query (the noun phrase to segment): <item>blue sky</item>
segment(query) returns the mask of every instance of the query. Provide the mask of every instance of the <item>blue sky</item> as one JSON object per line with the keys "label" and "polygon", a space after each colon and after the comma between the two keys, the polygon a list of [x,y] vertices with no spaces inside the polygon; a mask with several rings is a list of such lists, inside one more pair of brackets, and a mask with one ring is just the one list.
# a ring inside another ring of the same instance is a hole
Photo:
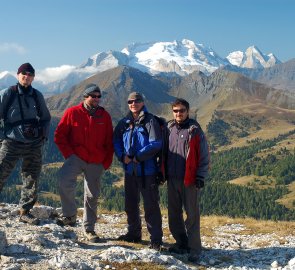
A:
{"label": "blue sky", "polygon": [[238,50],[245,51],[250,45],[256,45],[264,54],[273,53],[283,62],[295,58],[295,31],[294,24],[295,0],[159,0],[50,0],[46,1],[38,0],[23,1],[15,0],[1,1],[0,18],[0,72],[6,70],[15,72],[21,63],[30,62],[37,70],[49,67],[56,67],[64,64],[69,65],[80,65],[89,57],[99,52],[111,50],[120,50],[133,42],[166,41],[181,40],[185,38],[209,46],[222,57],[226,57],[230,52]]}

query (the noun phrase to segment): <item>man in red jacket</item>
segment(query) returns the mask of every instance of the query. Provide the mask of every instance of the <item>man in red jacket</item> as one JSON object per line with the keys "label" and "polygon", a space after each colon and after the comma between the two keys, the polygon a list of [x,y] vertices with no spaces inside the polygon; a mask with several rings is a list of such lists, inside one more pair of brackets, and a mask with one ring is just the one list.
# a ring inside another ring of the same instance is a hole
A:
{"label": "man in red jacket", "polygon": [[77,207],[75,201],[75,193],[77,177],[80,173],[84,172],[84,210],[83,221],[84,233],[87,239],[91,242],[98,242],[99,238],[96,234],[94,230],[97,217],[97,206],[100,187],[100,180],[105,170],[109,168],[112,162],[113,154],[113,129],[110,114],[102,107],[98,105],[101,97],[101,92],[98,86],[94,84],[88,84],[84,90],[84,101],[78,105],[67,109],[59,123],[55,132],[54,140],[65,159],[65,161],[59,172],[58,180],[61,199],[63,216],[57,220],[57,224],[63,226],[67,225],[74,226],[76,223]]}

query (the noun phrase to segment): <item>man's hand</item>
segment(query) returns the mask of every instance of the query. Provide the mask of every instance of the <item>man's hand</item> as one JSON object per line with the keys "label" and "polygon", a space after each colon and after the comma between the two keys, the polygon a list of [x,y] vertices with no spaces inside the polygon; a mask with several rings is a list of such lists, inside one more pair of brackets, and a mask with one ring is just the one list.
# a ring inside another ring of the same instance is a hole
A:
{"label": "man's hand", "polygon": [[204,187],[204,181],[199,179],[196,179],[195,185],[198,190],[199,190]]}
{"label": "man's hand", "polygon": [[133,160],[130,158],[126,155],[125,154],[123,161],[125,164],[128,164]]}

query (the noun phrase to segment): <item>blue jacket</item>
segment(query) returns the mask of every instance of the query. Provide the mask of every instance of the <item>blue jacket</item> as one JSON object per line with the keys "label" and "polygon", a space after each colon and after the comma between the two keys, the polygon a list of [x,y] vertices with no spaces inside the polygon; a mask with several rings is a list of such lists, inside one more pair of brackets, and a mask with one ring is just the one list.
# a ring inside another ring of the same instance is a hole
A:
{"label": "blue jacket", "polygon": [[134,121],[131,111],[127,116],[120,120],[114,131],[114,144],[115,154],[122,163],[126,155],[131,158],[135,158],[140,163],[131,162],[127,165],[123,163],[124,168],[126,173],[130,175],[142,176],[142,169],[145,175],[157,175],[158,169],[156,162],[156,154],[160,151],[162,146],[161,129],[158,123],[152,114],[148,113],[145,107],[144,107],[140,114],[138,120]]}

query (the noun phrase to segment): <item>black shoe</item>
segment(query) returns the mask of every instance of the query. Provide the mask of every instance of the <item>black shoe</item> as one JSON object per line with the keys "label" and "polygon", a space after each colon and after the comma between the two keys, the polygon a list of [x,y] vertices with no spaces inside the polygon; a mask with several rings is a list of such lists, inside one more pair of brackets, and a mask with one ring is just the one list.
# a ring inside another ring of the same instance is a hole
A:
{"label": "black shoe", "polygon": [[197,254],[190,254],[188,257],[188,261],[192,263],[198,263],[200,259],[200,256]]}
{"label": "black shoe", "polygon": [[38,225],[40,224],[40,220],[32,215],[32,214],[27,211],[21,211],[20,217],[19,220],[21,222],[30,224],[34,225]]}
{"label": "black shoe", "polygon": [[76,215],[70,217],[66,217],[64,216],[57,218],[56,223],[57,225],[62,226],[72,226],[72,227],[76,225]]}
{"label": "black shoe", "polygon": [[142,241],[141,236],[133,236],[127,233],[127,234],[119,236],[117,239],[117,240],[122,241],[124,241],[134,243],[140,243]]}
{"label": "black shoe", "polygon": [[100,240],[99,236],[93,231],[85,231],[84,234],[88,241],[92,243],[98,243]]}
{"label": "black shoe", "polygon": [[149,246],[150,249],[153,249],[157,251],[161,251],[162,249],[162,243],[156,242],[151,242]]}
{"label": "black shoe", "polygon": [[186,245],[182,245],[175,243],[177,244],[172,245],[174,246],[169,247],[168,251],[171,253],[180,254],[184,254],[189,253],[190,250],[188,246]]}

